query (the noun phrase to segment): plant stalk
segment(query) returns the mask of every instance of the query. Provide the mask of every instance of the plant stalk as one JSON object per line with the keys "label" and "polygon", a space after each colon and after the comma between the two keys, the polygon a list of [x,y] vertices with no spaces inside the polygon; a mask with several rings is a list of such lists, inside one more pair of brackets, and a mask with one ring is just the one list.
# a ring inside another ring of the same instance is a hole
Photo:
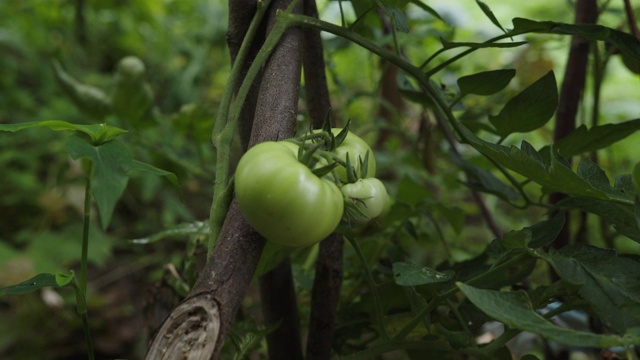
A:
{"label": "plant stalk", "polygon": [[85,191],[83,223],[82,245],[81,256],[81,264],[79,285],[76,291],[80,291],[80,296],[76,296],[76,300],[83,303],[77,305],[78,309],[82,309],[85,311],[81,311],[82,322],[87,346],[88,356],[90,360],[94,360],[95,358],[92,339],[90,332],[86,300],[87,296],[87,279],[88,257],[88,249],[91,213],[91,189],[92,183],[91,178],[93,163],[88,161],[87,176]]}
{"label": "plant stalk", "polygon": [[[238,80],[251,45],[271,1],[265,0],[259,4],[258,8],[241,46],[234,63],[218,109],[212,135],[212,142],[217,149],[216,158],[216,178],[214,188],[214,196],[210,212],[210,232],[208,250],[210,256],[221,229],[232,195],[232,187],[230,179],[230,163],[231,145],[237,124],[237,120],[250,87],[259,70],[255,65],[258,59],[254,62],[245,78],[232,107],[233,91]],[[230,117],[229,111],[233,113]],[[262,49],[259,54],[263,53]]]}
{"label": "plant stalk", "polygon": [[383,313],[377,288],[377,284],[376,284],[371,271],[365,257],[356,241],[350,236],[345,236],[354,249],[357,255],[362,263],[365,270],[367,280],[371,289],[372,294],[376,310],[376,318],[377,326],[381,335],[382,335],[383,339],[389,339],[389,335],[388,335],[384,326],[384,313]]}

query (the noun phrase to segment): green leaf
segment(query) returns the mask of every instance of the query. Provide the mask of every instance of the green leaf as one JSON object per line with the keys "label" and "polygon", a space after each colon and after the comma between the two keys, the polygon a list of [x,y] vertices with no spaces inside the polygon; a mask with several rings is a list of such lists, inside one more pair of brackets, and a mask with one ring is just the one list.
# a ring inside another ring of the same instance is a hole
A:
{"label": "green leaf", "polygon": [[280,245],[271,241],[267,241],[264,248],[261,256],[253,276],[254,279],[257,279],[268,272],[273,269],[277,266],[296,249],[289,246]]}
{"label": "green leaf", "polygon": [[470,301],[486,314],[512,328],[539,334],[545,338],[560,343],[575,346],[595,347],[599,348],[629,345],[640,342],[640,336],[636,334],[629,334],[623,337],[612,335],[602,335],[574,330],[569,328],[557,326],[535,312],[530,299],[524,291],[514,291],[510,292],[478,289],[462,283],[457,283],[460,289]]}
{"label": "green leaf", "polygon": [[632,179],[636,194],[634,202],[634,207],[635,217],[638,228],[640,228],[640,162],[634,166],[632,177]]}
{"label": "green leaf", "polygon": [[577,171],[578,176],[579,176],[586,181],[593,187],[604,192],[614,191],[605,172],[600,168],[589,158],[584,158],[579,164]]}
{"label": "green leaf", "polygon": [[74,279],[74,271],[70,269],[70,274],[67,274],[57,273],[54,275],[57,286],[62,287],[70,285]]}
{"label": "green leaf", "polygon": [[540,22],[523,18],[514,18],[512,20],[513,28],[508,34],[513,36],[527,33],[536,32],[546,32],[550,31],[555,24],[560,24],[555,22],[546,21]]}
{"label": "green leaf", "polygon": [[99,144],[107,142],[128,131],[115,127],[109,126],[105,124],[94,124],[90,125],[78,124],[73,124],[65,121],[57,120],[45,120],[47,121],[18,123],[14,124],[0,124],[0,131],[7,131],[14,132],[30,128],[38,128],[43,127],[58,131],[78,131],[90,136],[92,144]]}
{"label": "green leaf", "polygon": [[528,87],[519,94],[508,101],[498,115],[489,117],[490,122],[496,129],[498,134],[504,138],[510,134],[516,132],[528,132],[537,129],[547,123],[555,112],[558,101],[558,93],[555,76],[551,70],[544,76]]}
{"label": "green leaf", "polygon": [[586,245],[572,245],[541,256],[550,263],[560,277],[573,284],[581,286],[579,292],[582,297],[594,305],[601,320],[619,333],[623,333],[628,329],[640,326],[640,263],[630,258],[618,256],[614,250],[602,249]]}
{"label": "green leaf", "polygon": [[427,208],[433,208],[437,214],[444,218],[452,227],[456,234],[460,234],[465,226],[465,213],[460,207],[447,205],[437,202],[434,206],[430,206]]}
{"label": "green leaf", "polygon": [[554,217],[548,220],[545,220],[528,227],[515,231],[508,232],[503,236],[502,241],[505,249],[522,249],[529,248],[534,249],[544,247],[555,240],[565,224],[565,216],[564,212],[558,212]]}
{"label": "green leaf", "polygon": [[614,189],[620,192],[625,193],[630,195],[637,194],[633,183],[632,174],[623,174],[616,176],[614,184]]}
{"label": "green leaf", "polygon": [[527,19],[519,18],[513,18],[513,24],[514,28],[507,34],[516,35],[534,32],[539,33],[569,35],[578,35],[589,40],[598,41],[605,41],[615,46],[630,58],[640,59],[640,41],[630,34],[600,25],[584,24],[570,24],[548,21],[539,22]]}
{"label": "green leaf", "polygon": [[468,94],[473,94],[487,96],[498,92],[507,86],[516,73],[515,69],[503,69],[501,70],[488,71],[462,77],[457,80],[458,85],[460,88],[460,97],[464,96]]}
{"label": "green leaf", "polygon": [[[630,202],[629,196],[613,190],[610,186],[605,188],[602,183],[595,179],[586,179],[572,171],[564,158],[562,158],[552,147],[551,158],[551,165],[549,169],[550,180],[557,179],[554,181],[563,181],[563,184],[555,185],[556,188],[563,188],[562,192],[573,195],[600,199],[607,200],[613,200],[623,202]],[[545,188],[551,184],[544,184]]]}
{"label": "green leaf", "polygon": [[511,203],[514,203],[522,199],[521,194],[511,187],[502,182],[489,171],[481,168],[461,158],[453,157],[452,161],[466,173],[470,180],[474,180],[477,182],[468,182],[465,184],[474,189],[495,195],[502,199]]}
{"label": "green leaf", "polygon": [[399,31],[407,33],[409,31],[408,20],[406,15],[403,10],[409,0],[375,0],[380,8],[390,19],[395,28]]}
{"label": "green leaf", "polygon": [[150,164],[146,163],[136,160],[131,161],[129,171],[136,171],[150,174],[158,176],[163,176],[167,178],[172,185],[179,191],[182,197],[181,187],[178,180],[177,176],[175,174],[156,167]]}
{"label": "green leaf", "polygon": [[91,174],[91,186],[92,194],[100,212],[101,223],[103,228],[107,227],[109,223],[116,203],[122,194],[127,184],[128,180],[127,172],[128,172],[132,162],[131,154],[127,146],[120,142],[115,140],[96,146],[91,144],[84,139],[76,136],[68,138],[66,145],[69,152],[74,159],[85,158],[90,159],[93,163]]}
{"label": "green leaf", "polygon": [[564,212],[559,212],[548,220],[543,221],[536,224],[531,227],[531,237],[527,244],[528,247],[534,249],[543,247],[549,244],[555,240],[564,226],[566,218]]}
{"label": "green leaf", "polygon": [[627,205],[623,204],[615,203],[609,201],[570,197],[556,204],[556,207],[564,209],[577,209],[597,215],[613,226],[616,231],[626,236],[635,241],[640,243],[640,231],[638,221],[637,223],[632,204]]}
{"label": "green leaf", "polygon": [[443,38],[439,38],[442,44],[444,50],[447,50],[460,47],[467,47],[475,49],[488,48],[512,48],[522,46],[530,43],[526,41],[512,42],[484,42],[480,43],[474,42],[459,42],[449,41]]}
{"label": "green leaf", "polygon": [[436,18],[440,20],[445,21],[444,20],[436,10],[435,10],[431,7],[423,3],[422,1],[418,0],[409,0],[409,2],[415,5],[431,15]]}
{"label": "green leaf", "polygon": [[559,192],[574,196],[613,201],[624,204],[633,204],[633,195],[613,189],[605,191],[594,187],[588,182],[572,171],[565,161],[554,149],[550,149],[551,155],[549,164],[542,162],[541,157],[531,146],[524,142],[519,150],[516,146],[508,147],[484,141],[478,137],[463,125],[459,124],[460,132],[466,141],[482,154],[503,166],[543,186],[547,192]]}
{"label": "green leaf", "polygon": [[0,295],[19,295],[33,292],[46,287],[53,287],[55,288],[69,286],[74,278],[74,274],[71,270],[69,275],[63,274],[49,274],[45,273],[39,274],[29,279],[18,284],[2,288],[0,288]]}
{"label": "green leaf", "polygon": [[506,31],[501,25],[488,5],[487,5],[483,2],[479,0],[476,0],[476,2],[479,6],[483,12],[490,20],[490,21],[504,32],[506,33]]}
{"label": "green leaf", "polygon": [[423,185],[416,183],[413,179],[408,176],[404,176],[401,180],[398,186],[398,201],[406,203],[410,205],[416,205],[421,202],[426,198],[430,198],[431,194],[429,190]]}
{"label": "green leaf", "polygon": [[458,349],[475,345],[475,339],[472,333],[468,331],[456,331],[445,328],[443,324],[438,322],[434,324],[438,334],[441,334],[454,349]]}
{"label": "green leaf", "polygon": [[401,286],[415,286],[449,281],[453,278],[454,272],[450,270],[446,270],[442,272],[437,271],[427,267],[423,267],[412,263],[404,262],[397,262],[392,264],[392,269],[395,283]]}
{"label": "green leaf", "polygon": [[635,198],[634,206],[634,210],[636,222],[636,224],[640,229],[640,196],[637,195]]}
{"label": "green leaf", "polygon": [[634,166],[633,170],[632,177],[633,184],[635,188],[636,194],[640,194],[640,163],[638,163]]}
{"label": "green leaf", "polygon": [[[22,254],[32,261],[33,265],[33,271],[39,273],[60,272],[66,269],[68,264],[80,262],[80,253],[79,249],[83,227],[80,222],[56,230],[40,231],[25,231],[21,233],[17,239],[28,244],[25,248],[22,249]],[[92,224],[90,227],[90,245],[88,249],[88,261],[93,265],[102,266],[112,254],[112,248],[115,243],[114,239],[105,234],[99,227]]]}
{"label": "green leaf", "polygon": [[609,124],[592,127],[588,129],[585,125],[582,125],[571,132],[571,133],[554,144],[554,146],[560,154],[567,158],[584,153],[599,150],[605,148],[614,143],[627,137],[640,129],[640,119],[636,119],[616,124]]}

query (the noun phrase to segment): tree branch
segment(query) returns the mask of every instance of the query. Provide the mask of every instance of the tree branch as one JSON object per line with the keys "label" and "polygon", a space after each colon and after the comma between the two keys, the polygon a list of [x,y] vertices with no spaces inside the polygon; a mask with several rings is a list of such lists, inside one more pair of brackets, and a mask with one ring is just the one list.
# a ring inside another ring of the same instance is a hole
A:
{"label": "tree branch", "polygon": [[[331,109],[330,97],[326,79],[324,55],[322,42],[319,30],[308,27],[302,28],[303,38],[303,65],[305,81],[306,97],[306,101],[313,128],[317,129],[321,128],[325,119],[326,115]],[[303,6],[305,15],[317,18],[318,14],[317,8],[314,0],[304,0]],[[331,120],[332,125],[335,125],[335,121],[332,115]]]}
{"label": "tree branch", "polygon": [[320,243],[311,300],[311,312],[309,322],[309,330],[307,342],[306,355],[306,360],[325,360],[331,357],[335,321],[338,306],[343,275],[343,250],[344,240],[340,234],[332,234]]}
{"label": "tree branch", "polygon": [[278,328],[267,335],[268,353],[268,359],[273,360],[281,359],[284,360],[303,360],[301,337],[300,336],[300,319],[297,312],[296,297],[293,281],[290,259],[287,258],[275,268],[268,272],[260,278],[260,291],[265,323],[269,326],[278,324]]}
{"label": "tree branch", "polygon": [[[340,234],[332,234],[320,243],[318,257],[316,263],[314,282],[311,297],[311,311],[309,321],[306,354],[306,360],[324,360],[330,358],[332,346],[335,322],[343,274],[343,252],[344,240]],[[331,109],[330,97],[326,79],[323,46],[319,30],[307,27],[303,29],[304,42],[303,61],[307,99],[307,104],[313,127],[320,128]],[[317,18],[318,14],[315,0],[304,0],[304,11],[305,15]],[[335,127],[335,119],[331,113],[330,123]]]}
{"label": "tree branch", "polygon": [[[580,37],[574,36],[571,40],[571,45],[564,77],[561,87],[555,121],[554,138],[554,143],[568,135],[575,129],[577,111],[585,87],[589,50],[589,41]],[[598,12],[596,0],[578,0],[576,7],[575,24],[595,24],[597,20]],[[567,213],[566,222],[560,234],[552,246],[556,248],[561,248],[569,244],[571,235],[570,230],[571,219]],[[549,199],[553,205],[567,196],[559,193],[552,193]]]}
{"label": "tree branch", "polygon": [[[250,142],[250,146],[265,141],[280,140],[293,137],[296,131],[296,118],[301,71],[302,34],[300,28],[292,28],[286,30],[265,67],[256,108]],[[299,327],[299,317],[296,304],[296,298],[289,259],[288,258],[260,278],[260,289],[265,325],[269,327],[279,324],[277,328],[267,336],[269,359],[302,359],[302,348]],[[270,31],[276,20],[275,12],[279,9],[286,9],[292,0],[275,0],[268,16],[269,22],[267,26]],[[293,10],[294,13],[301,13],[301,5],[297,4]]]}

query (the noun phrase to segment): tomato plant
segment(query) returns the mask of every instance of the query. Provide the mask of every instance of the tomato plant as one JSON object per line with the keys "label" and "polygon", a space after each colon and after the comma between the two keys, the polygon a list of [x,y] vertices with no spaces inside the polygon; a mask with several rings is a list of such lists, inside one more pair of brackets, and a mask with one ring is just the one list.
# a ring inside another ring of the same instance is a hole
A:
{"label": "tomato plant", "polygon": [[307,246],[318,242],[330,234],[338,225],[343,214],[343,198],[339,189],[331,181],[319,177],[297,159],[298,146],[288,142],[263,142],[249,149],[240,160],[235,175],[235,187],[236,195],[241,211],[251,226],[267,239],[279,244],[293,246]]}

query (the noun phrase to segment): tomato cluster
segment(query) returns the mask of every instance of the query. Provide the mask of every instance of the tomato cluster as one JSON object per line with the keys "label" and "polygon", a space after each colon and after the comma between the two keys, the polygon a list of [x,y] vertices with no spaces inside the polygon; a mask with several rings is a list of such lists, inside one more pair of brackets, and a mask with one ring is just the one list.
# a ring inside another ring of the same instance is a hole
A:
{"label": "tomato cluster", "polygon": [[364,140],[345,129],[335,128],[328,131],[310,133],[298,139],[276,142],[263,142],[249,149],[239,161],[234,178],[236,196],[241,210],[248,223],[265,238],[279,244],[291,246],[307,246],[317,243],[333,232],[343,219],[347,225],[355,226],[365,224],[381,214],[387,201],[387,192],[381,181],[375,178],[376,163],[372,150]]}

